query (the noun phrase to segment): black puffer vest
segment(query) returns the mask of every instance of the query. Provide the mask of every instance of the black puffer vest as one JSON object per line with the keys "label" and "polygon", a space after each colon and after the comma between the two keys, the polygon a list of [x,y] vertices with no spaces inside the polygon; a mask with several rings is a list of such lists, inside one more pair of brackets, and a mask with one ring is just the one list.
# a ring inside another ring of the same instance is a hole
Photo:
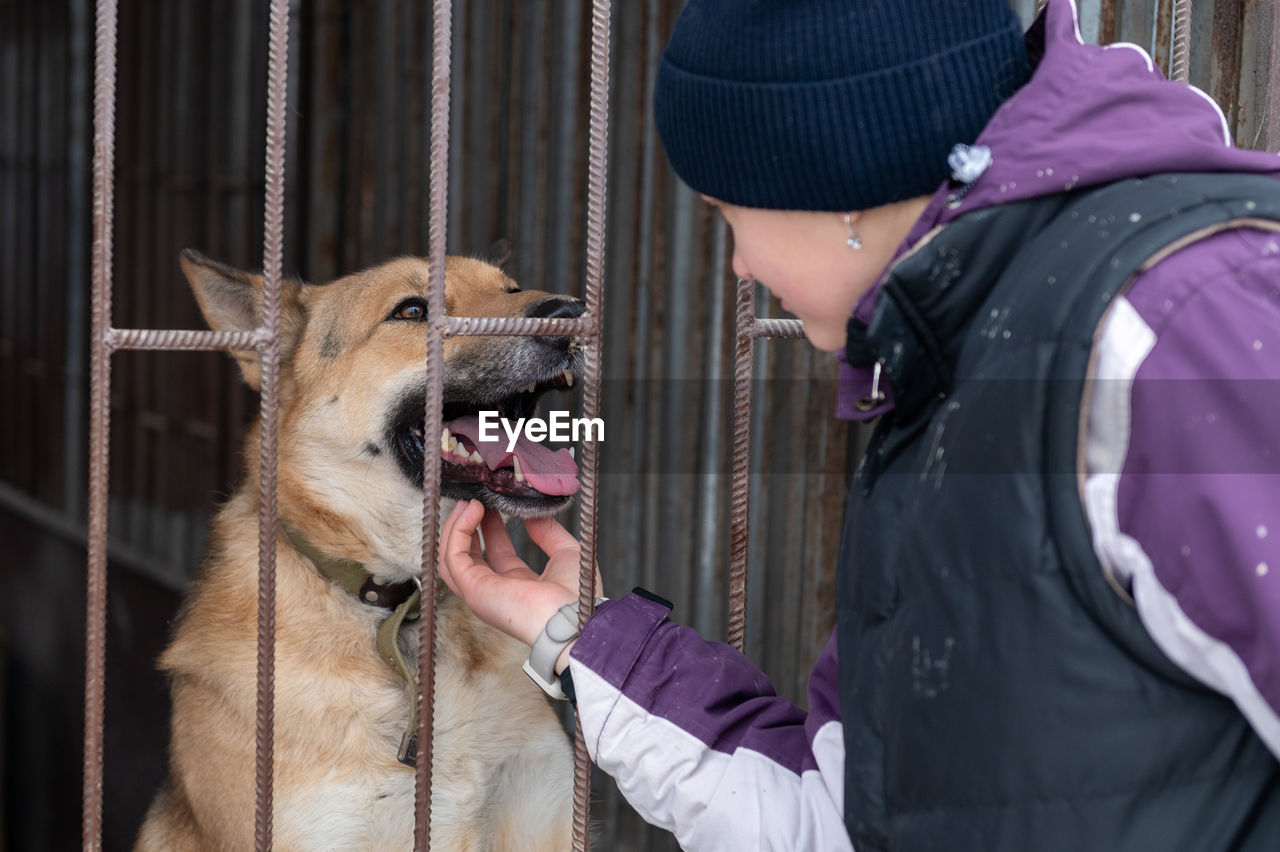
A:
{"label": "black puffer vest", "polygon": [[1180,175],[1127,181],[1096,190],[1016,203],[964,215],[896,266],[879,297],[871,325],[851,324],[848,353],[882,360],[895,394],[895,409],[879,423],[854,484],[846,516],[838,592],[840,686],[846,745],[846,822],[856,849],[1041,852],[1280,850],[1280,767],[1231,702],[1195,682],[1160,653],[1129,604],[1109,586],[1094,552],[1080,497],[1079,426],[1094,335],[1109,304],[1145,262],[1219,227],[1247,226],[1249,219],[1280,220],[1280,183],[1252,176]]}

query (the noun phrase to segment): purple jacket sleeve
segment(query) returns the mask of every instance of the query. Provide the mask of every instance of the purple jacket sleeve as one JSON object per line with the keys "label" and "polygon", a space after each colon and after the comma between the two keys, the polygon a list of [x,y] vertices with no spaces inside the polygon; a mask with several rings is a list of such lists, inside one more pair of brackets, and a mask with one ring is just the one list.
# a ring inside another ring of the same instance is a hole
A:
{"label": "purple jacket sleeve", "polygon": [[1177,253],[1137,279],[1106,319],[1097,349],[1086,433],[1087,476],[1083,494],[1097,552],[1105,569],[1130,589],[1143,624],[1170,658],[1200,680],[1233,700],[1269,748],[1280,757],[1280,235],[1255,229],[1217,234]]}
{"label": "purple jacket sleeve", "polygon": [[693,630],[668,620],[666,607],[634,594],[601,604],[572,651],[570,664],[587,748],[594,762],[615,778],[622,793],[647,820],[674,833],[684,849],[697,850],[852,849],[843,822],[843,735],[838,712],[835,635],[816,664],[809,688],[810,710],[807,714],[775,694],[767,678],[741,654],[725,644],[704,641]]}

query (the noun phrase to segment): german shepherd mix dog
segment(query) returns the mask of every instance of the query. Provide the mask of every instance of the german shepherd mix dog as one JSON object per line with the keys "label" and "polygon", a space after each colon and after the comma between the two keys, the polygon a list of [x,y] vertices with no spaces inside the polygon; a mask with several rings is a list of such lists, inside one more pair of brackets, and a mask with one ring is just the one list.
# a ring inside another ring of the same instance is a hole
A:
{"label": "german shepherd mix dog", "polygon": [[[521,518],[548,514],[567,506],[578,486],[572,454],[522,440],[508,453],[506,443],[478,442],[477,409],[495,409],[509,419],[530,415],[541,393],[573,384],[577,353],[568,338],[456,337],[445,341],[445,431],[439,439],[423,435],[428,265],[424,259],[404,258],[320,286],[284,282],[279,432],[273,833],[276,850],[411,849],[414,823],[415,696],[423,457],[441,451],[445,497],[480,499],[492,508]],[[160,662],[172,684],[170,777],[151,807],[137,841],[137,850],[239,850],[253,847],[259,470],[257,425],[245,440],[246,480],[213,521],[208,552]],[[572,748],[545,696],[520,670],[527,648],[482,624],[440,587],[432,780],[432,846],[444,850],[568,850],[571,846]],[[449,257],[446,268],[446,306],[451,316],[572,317],[584,313],[580,301],[521,289],[496,266],[471,258]],[[207,321],[215,330],[248,330],[261,325],[263,280],[187,250],[180,261]],[[245,381],[258,389],[261,365],[255,352],[236,352]]]}

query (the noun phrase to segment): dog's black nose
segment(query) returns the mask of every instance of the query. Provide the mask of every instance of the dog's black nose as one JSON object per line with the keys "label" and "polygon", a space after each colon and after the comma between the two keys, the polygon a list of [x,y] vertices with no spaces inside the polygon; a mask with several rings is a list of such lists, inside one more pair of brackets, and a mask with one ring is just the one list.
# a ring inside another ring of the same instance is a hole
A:
{"label": "dog's black nose", "polygon": [[585,313],[585,303],[579,299],[564,297],[552,297],[533,304],[525,310],[526,317],[537,318],[575,318],[581,316]]}
{"label": "dog's black nose", "polygon": [[[576,318],[582,316],[585,312],[585,303],[579,299],[566,297],[552,297],[533,304],[526,309],[525,313],[527,317],[536,318]],[[563,349],[567,349],[570,343],[570,337],[544,337],[538,339],[550,345]]]}

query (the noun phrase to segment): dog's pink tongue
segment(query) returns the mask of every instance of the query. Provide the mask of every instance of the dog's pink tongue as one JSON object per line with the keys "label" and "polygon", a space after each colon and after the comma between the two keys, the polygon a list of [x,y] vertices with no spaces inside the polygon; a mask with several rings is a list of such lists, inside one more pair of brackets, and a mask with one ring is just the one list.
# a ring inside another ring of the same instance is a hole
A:
{"label": "dog's pink tongue", "polygon": [[565,449],[555,450],[530,440],[520,433],[513,451],[505,450],[509,440],[504,429],[498,427],[499,440],[485,441],[480,440],[479,419],[477,415],[468,415],[445,423],[452,434],[466,436],[474,445],[488,467],[493,471],[505,465],[512,455],[517,456],[527,484],[538,491],[551,496],[571,495],[579,490],[578,469],[572,455]]}

